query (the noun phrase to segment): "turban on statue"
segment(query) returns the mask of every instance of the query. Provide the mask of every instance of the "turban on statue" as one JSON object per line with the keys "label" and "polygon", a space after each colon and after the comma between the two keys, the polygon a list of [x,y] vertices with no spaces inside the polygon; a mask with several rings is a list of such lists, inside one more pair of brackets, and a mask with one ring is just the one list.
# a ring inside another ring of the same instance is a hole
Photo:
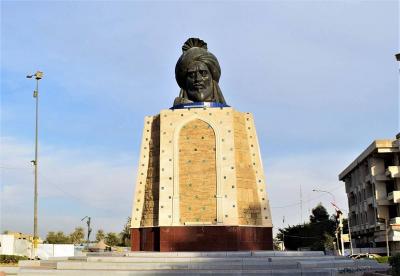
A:
{"label": "turban on statue", "polygon": [[203,41],[197,38],[189,38],[182,47],[183,52],[181,56],[177,62],[175,69],[175,74],[176,80],[178,84],[181,89],[180,97],[187,98],[187,89],[186,85],[187,71],[191,63],[196,61],[201,62],[205,64],[209,70],[211,74],[213,82],[213,87],[214,100],[221,103],[225,104],[225,101],[221,91],[218,85],[221,73],[221,69],[218,61],[216,57],[211,53],[207,49],[207,44]]}

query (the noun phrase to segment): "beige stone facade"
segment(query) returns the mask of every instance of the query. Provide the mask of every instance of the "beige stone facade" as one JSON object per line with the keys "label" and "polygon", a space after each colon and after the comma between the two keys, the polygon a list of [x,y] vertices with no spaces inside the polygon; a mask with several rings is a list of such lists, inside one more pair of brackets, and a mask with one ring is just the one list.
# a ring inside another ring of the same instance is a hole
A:
{"label": "beige stone facade", "polygon": [[348,195],[349,216],[353,245],[360,247],[386,247],[386,230],[387,228],[391,252],[400,251],[400,176],[400,134],[398,134],[395,140],[376,140],[339,175],[339,179],[345,182],[347,197]]}
{"label": "beige stone facade", "polygon": [[142,140],[135,194],[132,212],[132,228],[160,226],[211,225],[236,225],[272,227],[271,216],[264,174],[253,117],[250,113],[241,113],[229,107],[222,108],[199,108],[167,110],[162,110],[159,115],[146,117]]}

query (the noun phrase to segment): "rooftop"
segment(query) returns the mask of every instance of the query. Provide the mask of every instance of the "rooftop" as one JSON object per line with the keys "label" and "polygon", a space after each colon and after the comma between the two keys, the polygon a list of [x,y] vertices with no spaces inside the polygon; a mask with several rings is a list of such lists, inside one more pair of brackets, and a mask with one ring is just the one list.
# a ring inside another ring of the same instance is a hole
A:
{"label": "rooftop", "polygon": [[392,139],[376,140],[371,143],[358,157],[339,174],[339,180],[343,181],[345,177],[350,173],[361,163],[369,156],[372,154],[376,153],[380,153],[399,152],[400,150],[400,133],[396,135],[396,139]]}

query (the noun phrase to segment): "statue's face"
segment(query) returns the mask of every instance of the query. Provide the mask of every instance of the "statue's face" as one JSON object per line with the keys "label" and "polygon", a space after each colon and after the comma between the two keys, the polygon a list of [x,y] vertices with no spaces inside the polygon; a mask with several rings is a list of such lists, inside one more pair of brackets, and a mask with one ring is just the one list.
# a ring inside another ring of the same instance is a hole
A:
{"label": "statue's face", "polygon": [[187,91],[189,99],[195,102],[201,102],[212,101],[213,88],[212,85],[212,77],[210,72],[207,66],[203,62],[195,61],[189,65],[187,72],[186,79],[186,83]]}

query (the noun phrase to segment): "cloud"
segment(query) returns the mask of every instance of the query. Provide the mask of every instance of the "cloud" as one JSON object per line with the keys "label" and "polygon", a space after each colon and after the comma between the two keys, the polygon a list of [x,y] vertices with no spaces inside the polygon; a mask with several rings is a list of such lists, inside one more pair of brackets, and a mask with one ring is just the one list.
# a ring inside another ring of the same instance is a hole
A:
{"label": "cloud", "polygon": [[[92,217],[95,229],[102,228],[107,231],[120,231],[126,219],[130,214],[136,174],[135,161],[133,157],[123,154],[99,157],[92,159],[93,153],[82,150],[54,148],[50,146],[42,146],[39,157],[39,176],[38,180],[40,233],[43,237],[49,230],[60,230],[69,231],[81,223],[80,219],[87,215]],[[2,229],[31,232],[33,203],[33,169],[28,162],[33,159],[32,148],[30,144],[10,137],[2,137],[1,182],[1,219]]]}

